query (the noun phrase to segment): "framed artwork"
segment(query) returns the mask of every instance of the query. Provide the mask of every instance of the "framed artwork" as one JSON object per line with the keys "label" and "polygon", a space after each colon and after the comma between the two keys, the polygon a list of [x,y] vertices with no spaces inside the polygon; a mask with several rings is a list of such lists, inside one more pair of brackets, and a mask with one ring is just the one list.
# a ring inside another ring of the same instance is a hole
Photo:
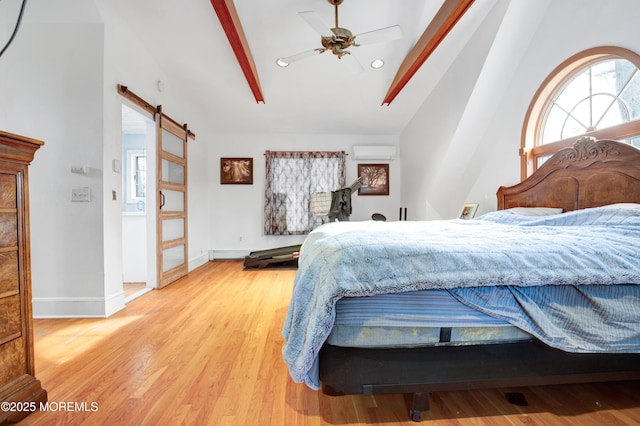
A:
{"label": "framed artwork", "polygon": [[358,164],[358,177],[361,178],[361,186],[358,190],[358,195],[389,195],[389,164]]}
{"label": "framed artwork", "polygon": [[460,212],[459,217],[461,219],[471,219],[474,217],[478,207],[478,203],[465,203],[462,208]]}
{"label": "framed artwork", "polygon": [[220,184],[253,184],[253,158],[220,158]]}

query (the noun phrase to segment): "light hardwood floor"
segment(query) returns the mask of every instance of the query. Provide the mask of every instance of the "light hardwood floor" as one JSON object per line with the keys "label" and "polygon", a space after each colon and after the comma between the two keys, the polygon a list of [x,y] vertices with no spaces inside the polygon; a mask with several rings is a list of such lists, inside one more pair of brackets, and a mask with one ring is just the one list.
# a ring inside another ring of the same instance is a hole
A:
{"label": "light hardwood floor", "polygon": [[[407,402],[402,395],[329,397],[291,381],[281,358],[282,339],[281,330],[291,292],[295,271],[243,271],[240,261],[209,262],[167,288],[149,293],[129,303],[124,310],[106,319],[35,320],[36,375],[48,392],[51,410],[29,415],[20,425],[288,425],[414,425],[408,418]],[[421,424],[431,425],[640,425],[640,382],[630,382],[434,393],[431,397],[431,410]],[[525,407],[509,404],[504,397],[505,392],[523,392],[529,405]],[[80,411],[66,412],[60,409],[67,401]]]}
{"label": "light hardwood floor", "polygon": [[145,289],[146,287],[146,283],[124,283],[123,285],[123,289],[125,294],[125,298],[129,297],[138,292]]}

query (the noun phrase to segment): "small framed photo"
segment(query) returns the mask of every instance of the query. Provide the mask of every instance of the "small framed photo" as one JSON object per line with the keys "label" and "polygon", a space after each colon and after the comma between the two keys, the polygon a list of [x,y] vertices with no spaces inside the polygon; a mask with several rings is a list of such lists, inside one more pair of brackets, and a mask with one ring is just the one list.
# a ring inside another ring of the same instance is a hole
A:
{"label": "small framed photo", "polygon": [[358,195],[389,195],[389,164],[358,164],[358,177],[361,178],[361,185],[358,191]]}
{"label": "small framed photo", "polygon": [[253,158],[220,158],[220,184],[253,184]]}
{"label": "small framed photo", "polygon": [[465,203],[462,208],[459,214],[459,218],[462,219],[472,219],[475,215],[478,207],[478,203]]}

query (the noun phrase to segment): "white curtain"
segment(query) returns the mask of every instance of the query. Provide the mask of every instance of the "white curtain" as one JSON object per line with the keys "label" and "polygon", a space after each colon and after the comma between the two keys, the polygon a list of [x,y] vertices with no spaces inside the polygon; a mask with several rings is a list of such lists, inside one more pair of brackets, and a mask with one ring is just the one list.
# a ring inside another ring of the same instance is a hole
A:
{"label": "white curtain", "polygon": [[346,152],[311,152],[265,151],[266,164],[266,180],[264,234],[269,235],[299,235],[306,234],[316,227],[328,220],[326,216],[315,216],[310,207],[311,194],[334,191],[345,186]]}

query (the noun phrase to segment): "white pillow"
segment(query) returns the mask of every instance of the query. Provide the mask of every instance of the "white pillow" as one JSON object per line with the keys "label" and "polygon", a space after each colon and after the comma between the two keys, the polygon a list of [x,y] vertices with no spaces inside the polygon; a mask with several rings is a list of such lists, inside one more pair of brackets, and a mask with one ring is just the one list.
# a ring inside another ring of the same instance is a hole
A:
{"label": "white pillow", "polygon": [[508,212],[525,216],[546,216],[550,215],[559,214],[563,212],[563,208],[539,207],[516,207],[505,210]]}
{"label": "white pillow", "polygon": [[624,209],[640,209],[640,203],[618,203],[614,204],[606,206],[607,207],[614,207]]}

